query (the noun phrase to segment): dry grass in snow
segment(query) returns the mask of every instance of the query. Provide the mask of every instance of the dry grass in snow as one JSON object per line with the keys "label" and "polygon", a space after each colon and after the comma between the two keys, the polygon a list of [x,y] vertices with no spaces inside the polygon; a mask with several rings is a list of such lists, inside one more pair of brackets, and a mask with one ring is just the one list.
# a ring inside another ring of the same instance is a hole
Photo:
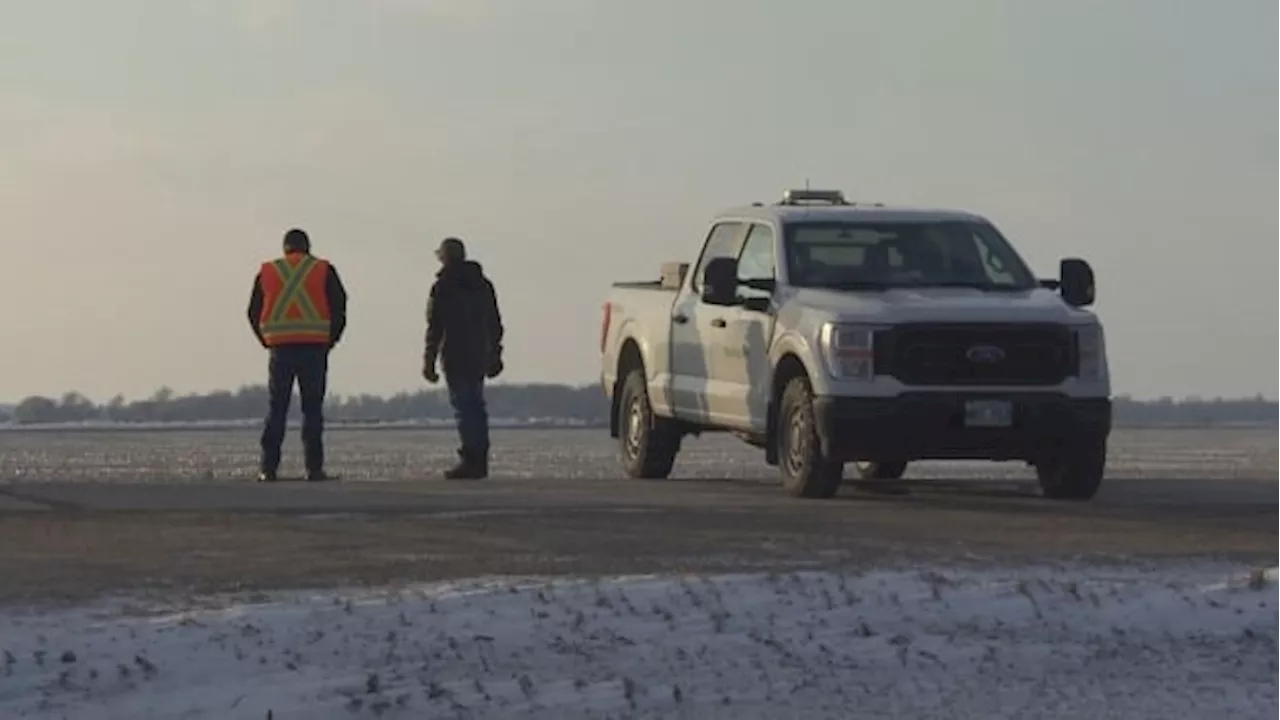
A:
{"label": "dry grass in snow", "polygon": [[1022,718],[1274,718],[1277,713],[1277,596],[1273,574],[1215,583],[1221,576],[1174,577],[1148,572],[1069,572],[1044,570],[974,576],[938,571],[851,576],[829,573],[533,582],[495,581],[389,590],[201,601],[201,609],[177,613],[114,603],[73,611],[11,611],[0,616],[0,716],[7,718],[273,718],[692,718]]}

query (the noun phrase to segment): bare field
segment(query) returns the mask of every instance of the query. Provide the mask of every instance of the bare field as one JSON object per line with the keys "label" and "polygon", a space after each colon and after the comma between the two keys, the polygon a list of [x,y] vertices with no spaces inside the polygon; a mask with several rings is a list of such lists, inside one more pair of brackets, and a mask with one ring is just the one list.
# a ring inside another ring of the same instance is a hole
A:
{"label": "bare field", "polygon": [[[1036,497],[1032,473],[1020,464],[920,463],[888,494],[850,484],[830,501],[797,500],[784,495],[759,453],[725,436],[689,441],[671,481],[639,482],[619,479],[606,431],[496,431],[493,478],[479,483],[447,483],[435,479],[452,458],[453,434],[441,431],[339,430],[329,435],[330,470],[343,476],[339,483],[262,486],[247,482],[256,468],[256,434],[250,431],[72,432],[0,432],[0,602],[75,600],[123,591],[172,594],[444,580],[490,575],[595,575],[815,567],[1012,566],[1049,563],[1180,563],[1190,560],[1275,565],[1277,541],[1277,437],[1273,431],[1118,431],[1113,438],[1108,482],[1090,503],[1056,503]],[[290,439],[289,470],[297,470],[297,433]]]}
{"label": "bare field", "polygon": [[[0,433],[0,482],[199,482],[250,478],[257,471],[257,432],[252,430],[168,431],[24,431]],[[1112,437],[1107,474],[1116,479],[1276,479],[1278,470],[1277,432],[1265,429],[1238,430],[1117,430]],[[349,481],[408,481],[433,479],[454,460],[455,435],[451,431],[410,429],[335,429],[326,435],[330,471]],[[603,429],[495,430],[492,475],[505,478],[616,478],[615,443]],[[683,478],[731,478],[772,481],[777,472],[763,463],[763,454],[733,438],[721,435],[687,440],[673,475]],[[912,465],[908,478],[1031,479],[1033,475],[1022,463],[925,463]],[[285,446],[284,473],[300,473],[301,447],[294,427]]]}

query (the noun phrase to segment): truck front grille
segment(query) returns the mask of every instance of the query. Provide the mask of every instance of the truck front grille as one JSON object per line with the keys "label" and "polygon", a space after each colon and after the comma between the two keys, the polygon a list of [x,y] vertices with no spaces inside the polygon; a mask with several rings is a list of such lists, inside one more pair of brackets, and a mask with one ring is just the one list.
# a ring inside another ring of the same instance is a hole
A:
{"label": "truck front grille", "polygon": [[1068,327],[1054,324],[908,324],[877,332],[874,345],[876,374],[894,377],[906,385],[923,386],[956,385],[1012,385],[1034,386],[1057,385],[1076,372],[1076,356],[1073,335]]}

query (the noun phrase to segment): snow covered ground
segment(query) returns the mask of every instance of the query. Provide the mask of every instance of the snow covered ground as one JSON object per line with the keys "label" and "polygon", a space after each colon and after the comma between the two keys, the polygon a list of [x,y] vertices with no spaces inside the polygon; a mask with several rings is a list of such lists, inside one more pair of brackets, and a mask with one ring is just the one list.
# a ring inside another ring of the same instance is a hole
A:
{"label": "snow covered ground", "polygon": [[802,718],[1159,718],[1275,718],[1277,714],[1277,593],[1273,576],[1223,575],[1221,568],[1197,568],[1178,573],[1114,569],[842,574],[812,573],[572,581],[498,580],[382,590],[205,599],[180,612],[119,601],[79,610],[12,610],[0,615],[0,718],[274,718],[557,718],[620,717],[769,719]]}

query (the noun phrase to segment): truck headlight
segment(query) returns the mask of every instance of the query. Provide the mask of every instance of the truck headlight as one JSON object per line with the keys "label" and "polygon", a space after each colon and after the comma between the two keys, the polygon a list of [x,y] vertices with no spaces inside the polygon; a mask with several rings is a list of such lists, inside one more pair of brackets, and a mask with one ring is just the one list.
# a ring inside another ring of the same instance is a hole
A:
{"label": "truck headlight", "polygon": [[833,378],[853,380],[871,380],[875,377],[874,358],[874,327],[827,323],[822,327],[821,342],[829,373]]}
{"label": "truck headlight", "polygon": [[1106,367],[1105,352],[1105,337],[1101,325],[1080,326],[1074,329],[1078,361],[1077,376],[1082,380],[1104,380]]}

